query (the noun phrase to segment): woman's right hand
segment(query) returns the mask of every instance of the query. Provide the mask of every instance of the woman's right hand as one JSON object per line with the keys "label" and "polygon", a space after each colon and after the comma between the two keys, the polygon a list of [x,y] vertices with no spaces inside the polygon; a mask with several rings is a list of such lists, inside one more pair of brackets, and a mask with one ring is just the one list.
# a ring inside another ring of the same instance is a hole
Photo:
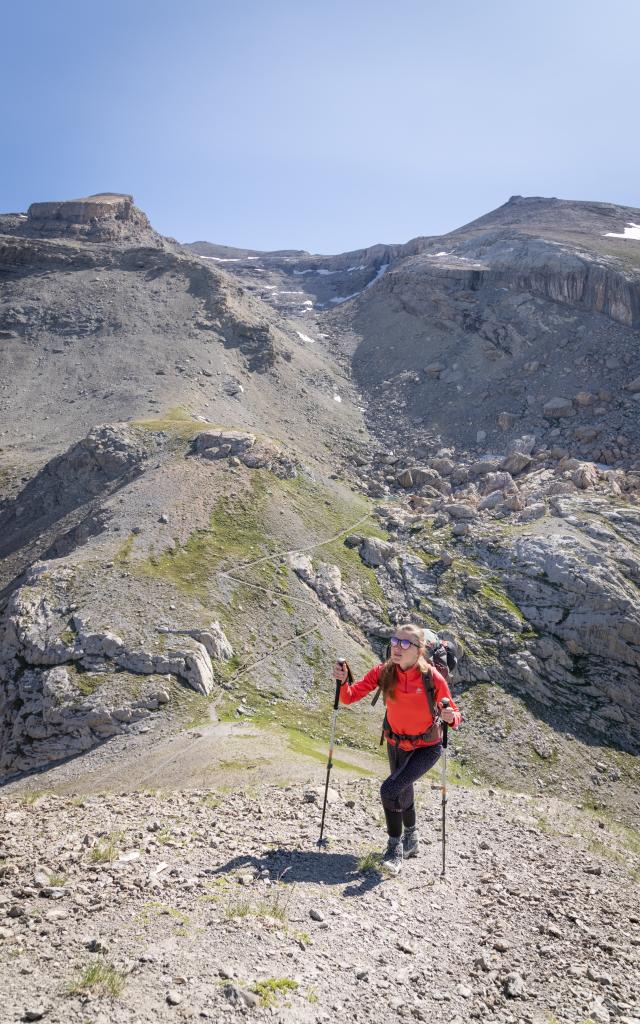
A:
{"label": "woman's right hand", "polygon": [[334,668],[334,678],[342,684],[346,682],[348,678],[348,671],[347,666],[345,662],[336,662]]}

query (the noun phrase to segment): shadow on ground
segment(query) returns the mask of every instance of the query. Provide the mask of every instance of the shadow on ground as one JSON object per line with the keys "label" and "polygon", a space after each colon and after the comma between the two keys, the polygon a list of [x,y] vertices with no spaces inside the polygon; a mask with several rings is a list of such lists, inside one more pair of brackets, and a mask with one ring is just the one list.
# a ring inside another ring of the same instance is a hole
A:
{"label": "shadow on ground", "polygon": [[310,883],[322,883],[328,885],[347,885],[342,895],[349,896],[361,895],[385,881],[385,876],[377,870],[372,870],[362,873],[358,868],[359,859],[352,855],[317,851],[301,851],[282,848],[271,851],[262,858],[251,856],[237,856],[216,869],[210,869],[209,874],[220,875],[243,868],[253,868],[260,872],[268,871],[270,875],[283,883],[293,884]]}

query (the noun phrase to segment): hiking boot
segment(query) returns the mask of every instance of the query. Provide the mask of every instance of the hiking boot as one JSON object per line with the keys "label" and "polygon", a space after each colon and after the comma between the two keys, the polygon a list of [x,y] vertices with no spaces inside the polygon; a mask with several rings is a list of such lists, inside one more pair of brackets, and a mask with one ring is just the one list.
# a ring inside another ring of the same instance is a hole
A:
{"label": "hiking boot", "polygon": [[415,826],[405,829],[403,837],[403,842],[404,858],[410,858],[417,857],[419,852],[419,837],[417,827]]}
{"label": "hiking boot", "polygon": [[389,837],[387,848],[383,856],[382,863],[382,867],[392,874],[396,875],[400,873],[404,856],[402,840],[399,838]]}

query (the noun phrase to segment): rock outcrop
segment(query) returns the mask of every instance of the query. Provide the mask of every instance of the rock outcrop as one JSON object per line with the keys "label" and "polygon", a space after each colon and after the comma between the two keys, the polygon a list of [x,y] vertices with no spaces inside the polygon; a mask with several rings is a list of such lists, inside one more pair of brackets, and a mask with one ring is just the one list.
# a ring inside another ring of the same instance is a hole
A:
{"label": "rock outcrop", "polygon": [[134,205],[133,196],[124,194],[101,193],[80,199],[54,202],[35,202],[28,208],[26,220],[21,226],[23,233],[43,237],[61,237],[81,239],[98,242],[106,242],[162,245],[162,239],[152,228],[145,214]]}
{"label": "rock outcrop", "polygon": [[268,469],[281,479],[294,478],[300,470],[300,463],[273,440],[263,438],[258,440],[254,434],[235,430],[215,429],[201,432],[195,439],[194,446],[196,453],[208,460],[229,459],[231,463],[237,465],[241,463],[251,469]]}
{"label": "rock outcrop", "polygon": [[[143,647],[108,630],[96,630],[69,603],[68,592],[73,580],[73,571],[45,562],[33,567],[23,585],[13,592],[0,623],[0,773],[28,770],[85,750],[130,726],[170,700],[160,678],[173,676],[203,696],[210,696],[218,682],[212,661],[228,660],[234,652],[219,623],[214,621],[209,628],[180,631],[162,630],[163,642]],[[117,683],[122,673],[151,677],[149,692],[141,701]]]}

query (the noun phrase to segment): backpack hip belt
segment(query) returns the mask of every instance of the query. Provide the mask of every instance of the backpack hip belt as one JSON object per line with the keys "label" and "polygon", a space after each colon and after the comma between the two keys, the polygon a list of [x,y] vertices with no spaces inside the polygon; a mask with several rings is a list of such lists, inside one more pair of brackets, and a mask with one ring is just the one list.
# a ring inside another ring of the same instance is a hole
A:
{"label": "backpack hip belt", "polygon": [[382,745],[385,738],[398,745],[401,741],[411,741],[409,742],[424,741],[427,743],[437,743],[442,741],[442,729],[440,723],[435,721],[427,731],[420,734],[401,734],[395,733],[390,727],[385,714],[381,736],[380,745]]}

